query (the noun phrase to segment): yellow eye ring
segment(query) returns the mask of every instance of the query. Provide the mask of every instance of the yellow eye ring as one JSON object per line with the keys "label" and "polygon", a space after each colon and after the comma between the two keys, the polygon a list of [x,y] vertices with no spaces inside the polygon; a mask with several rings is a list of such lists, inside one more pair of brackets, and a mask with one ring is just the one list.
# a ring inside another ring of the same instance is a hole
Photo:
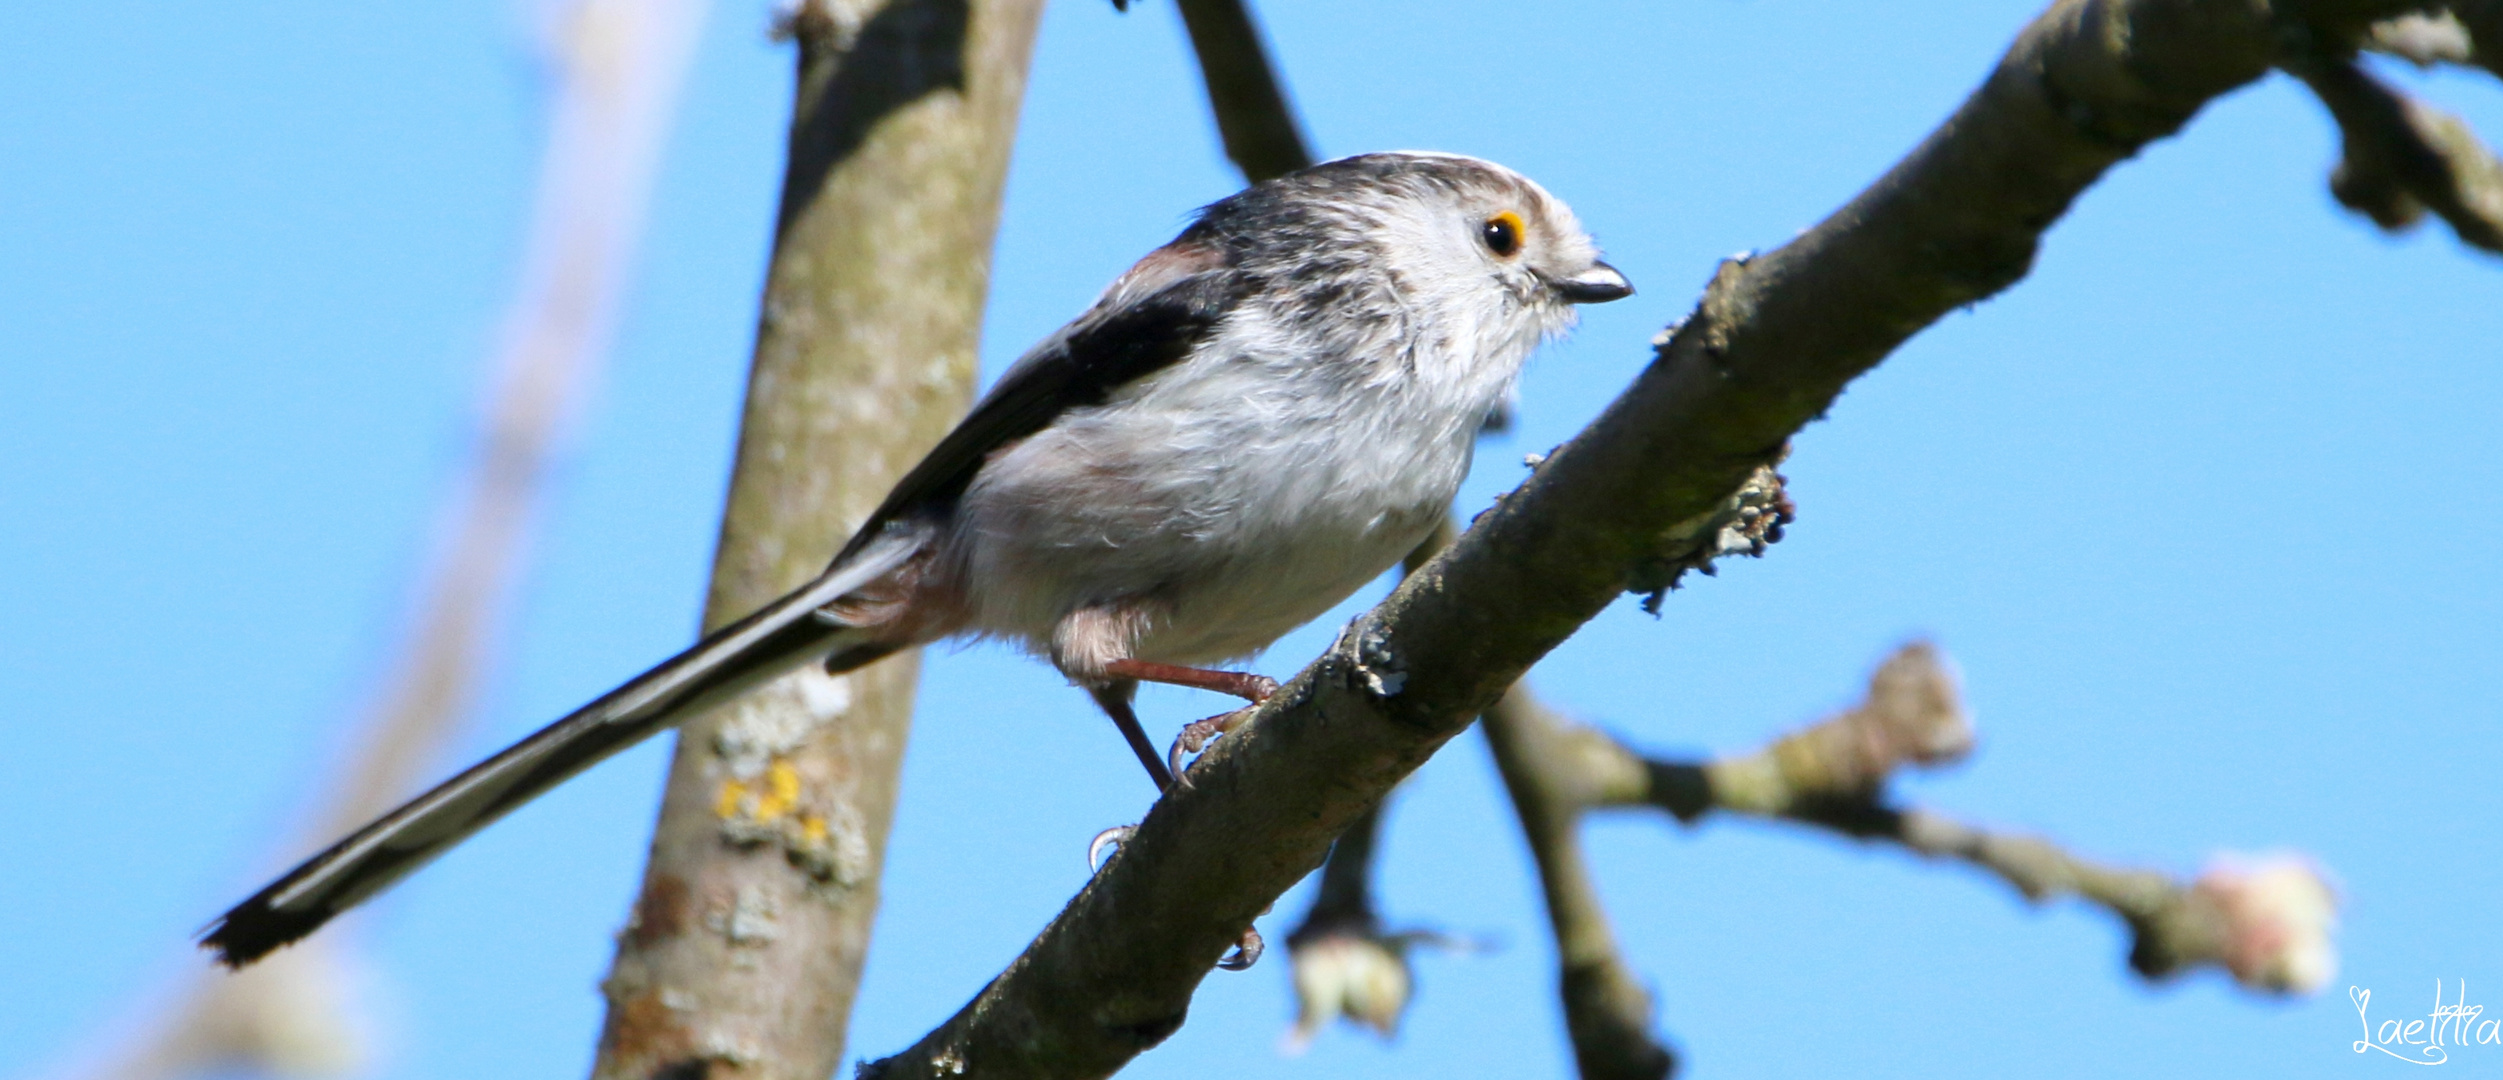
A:
{"label": "yellow eye ring", "polygon": [[1481,239],[1489,251],[1499,257],[1508,258],[1518,253],[1526,233],[1526,226],[1520,216],[1512,211],[1506,210],[1489,217],[1481,226]]}

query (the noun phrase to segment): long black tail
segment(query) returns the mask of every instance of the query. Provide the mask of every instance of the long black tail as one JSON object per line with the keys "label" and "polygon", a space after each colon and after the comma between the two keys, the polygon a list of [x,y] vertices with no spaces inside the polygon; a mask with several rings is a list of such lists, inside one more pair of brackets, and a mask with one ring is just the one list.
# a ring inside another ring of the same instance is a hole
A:
{"label": "long black tail", "polygon": [[201,942],[229,967],[240,967],[303,937],[529,800],[585,769],[714,703],[860,641],[866,634],[812,617],[824,605],[873,582],[914,556],[927,536],[900,529],[872,540],[809,584],[705,639],[607,694],[403,805],[310,859],[218,918],[203,932]]}

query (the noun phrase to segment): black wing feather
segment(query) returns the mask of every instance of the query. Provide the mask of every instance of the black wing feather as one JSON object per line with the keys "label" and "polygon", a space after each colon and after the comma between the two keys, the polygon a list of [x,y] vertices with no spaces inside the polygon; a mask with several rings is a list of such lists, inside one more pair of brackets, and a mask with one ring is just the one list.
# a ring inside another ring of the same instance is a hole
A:
{"label": "black wing feather", "polygon": [[[1246,277],[1229,271],[1220,256],[1183,246],[1194,238],[1189,234],[1143,262],[1109,291],[1106,300],[1022,357],[926,457],[906,474],[835,560],[846,559],[889,525],[927,508],[945,505],[961,495],[993,451],[1039,431],[1066,410],[1104,403],[1117,388],[1183,361],[1250,289]],[[1135,300],[1121,295],[1136,289],[1142,276],[1173,276],[1177,265],[1186,272]]]}

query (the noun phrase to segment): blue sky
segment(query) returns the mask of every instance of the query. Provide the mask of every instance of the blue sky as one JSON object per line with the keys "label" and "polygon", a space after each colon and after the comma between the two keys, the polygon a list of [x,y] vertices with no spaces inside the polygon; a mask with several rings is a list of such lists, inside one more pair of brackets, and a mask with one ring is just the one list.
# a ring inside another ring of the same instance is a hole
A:
{"label": "blue sky", "polygon": [[[2503,541],[2503,261],[2465,253],[2438,227],[2391,239],[2333,205],[2322,182],[2336,142],[2317,105],[2282,77],[2229,98],[2095,187],[2051,234],[2031,279],[1915,338],[1800,439],[1788,469],[1802,519],[1771,555],[1676,594],[1658,620],[1617,604],[1533,676],[1552,701],[1658,751],[1742,750],[1851,699],[1867,669],[1906,636],[1931,634],[1962,664],[1984,741],[1970,764],[1908,785],[1908,797],[1977,821],[2049,833],[2094,856],[2190,873],[2218,848],[2316,852],[2345,889],[2344,970],[2318,1000],[2263,1002],[2208,974],[2150,990],[2124,970],[2125,935],[2095,910],[2026,904],[1977,875],[1780,827],[1605,818],[1589,834],[1612,915],[1694,1076],[2348,1075],[2399,1064],[2356,1056],[2348,984],[2421,1014],[2435,979],[2466,980],[2472,1005],[2503,985],[2503,684]],[[499,0],[418,5],[15,4],[0,8],[0,630],[2,910],[0,1060],[57,1061],[184,961],[188,933],[241,892],[362,696],[455,467],[519,253],[544,111],[526,12]],[[1515,433],[1485,446],[1462,509],[1479,507],[1622,388],[1723,255],[1777,245],[1849,197],[1945,116],[2034,12],[2030,2],[1339,5],[1300,0],[1259,7],[1319,151],[1438,148],[1503,160],[1563,195],[1642,290],[1533,362]],[[503,675],[463,756],[493,748],[686,642],[695,622],[729,458],[780,164],[790,65],[758,3],[723,0],[698,56],[616,353],[546,516]],[[1108,726],[1046,667],[990,647],[933,653],[852,1052],[897,1050],[970,997],[1082,883],[1085,839],[1140,812],[1149,791]],[[389,1078],[573,1075],[588,1064],[609,948],[636,882],[667,748],[657,741],[585,776],[408,882],[364,924],[391,1031]],[[1396,1044],[1338,1031],[1292,1062],[1272,1052],[1290,1011],[1283,962],[1208,979],[1181,1034],[1134,1065],[1132,1076],[1568,1075],[1534,881],[1480,741],[1457,739],[1396,798],[1380,885],[1389,917],[1502,941],[1493,954],[1421,958],[1419,997]],[[1011,178],[982,357],[993,373],[1204,203],[1232,190],[1170,7],[1062,0],[1046,18]],[[2403,77],[2503,138],[2503,97],[2488,79]],[[1282,676],[1319,650],[1345,611],[1281,642],[1259,666]],[[1153,725],[1202,715],[1205,701],[1149,694]],[[2503,1047],[2468,1047],[2453,1067],[2503,1077]],[[1263,924],[1276,937],[1303,909],[1299,889]]]}

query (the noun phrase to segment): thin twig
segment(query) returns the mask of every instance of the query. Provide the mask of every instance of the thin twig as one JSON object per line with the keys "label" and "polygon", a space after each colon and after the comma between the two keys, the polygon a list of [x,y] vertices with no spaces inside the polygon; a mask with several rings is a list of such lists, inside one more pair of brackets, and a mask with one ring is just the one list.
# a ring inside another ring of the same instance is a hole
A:
{"label": "thin twig", "polygon": [[1929,810],[1896,807],[1884,796],[1886,781],[1902,768],[1960,761],[1973,746],[1973,734],[1951,671],[1929,646],[1917,643],[1900,651],[1877,670],[1865,702],[1748,754],[1699,762],[1644,758],[1594,728],[1572,726],[1553,737],[1582,749],[1575,761],[1598,805],[1656,807],[1691,825],[1717,812],[1803,824],[1864,841],[1891,844],[1926,857],[1957,860],[2000,878],[2034,903],[2070,894],[2116,915],[2133,930],[2132,967],[2152,980],[2203,965],[2222,966],[2254,991],[2279,992],[2316,990],[2330,973],[2329,893],[2306,861],[2281,859],[2256,866],[2226,858],[2195,882],[2147,869],[2109,866],[2071,853],[2048,838],[1994,832]]}
{"label": "thin twig", "polygon": [[[1481,727],[1519,819],[1538,874],[1559,958],[1558,992],[1582,1080],[1660,1080],[1676,1071],[1677,1055],[1656,1031],[1652,997],[1618,948],[1580,842],[1581,814],[1616,791],[1639,789],[1644,779],[1640,771],[1609,773],[1614,757],[1589,753],[1588,739],[1598,736],[1569,725],[1537,701],[1526,682],[1519,682],[1480,718]],[[1712,572],[1716,559],[1736,555],[1760,556],[1795,515],[1780,476],[1769,468],[1761,469],[1750,489],[1756,492],[1712,544],[1646,563],[1634,576],[1634,587],[1651,592],[1646,604],[1656,608],[1662,594],[1688,572]]]}

